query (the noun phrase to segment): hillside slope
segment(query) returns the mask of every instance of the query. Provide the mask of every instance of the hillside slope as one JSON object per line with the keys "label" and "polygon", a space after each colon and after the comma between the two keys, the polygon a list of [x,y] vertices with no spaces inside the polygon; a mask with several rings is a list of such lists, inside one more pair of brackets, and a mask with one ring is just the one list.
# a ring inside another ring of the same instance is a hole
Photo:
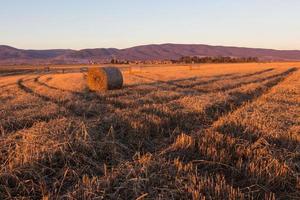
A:
{"label": "hillside slope", "polygon": [[291,61],[300,60],[300,50],[278,50],[266,49],[250,48],[236,47],[214,46],[198,44],[161,44],[159,45],[146,45],[133,47],[124,49],[108,48],[85,49],[81,50],[60,49],[44,50],[27,50],[19,49],[4,45],[0,45],[0,64],[17,64],[26,63],[30,64],[39,63],[87,63],[91,60],[99,62],[108,61],[113,58],[128,60],[162,60],[177,59],[183,56],[220,56],[243,57],[257,57],[261,60],[272,61]]}

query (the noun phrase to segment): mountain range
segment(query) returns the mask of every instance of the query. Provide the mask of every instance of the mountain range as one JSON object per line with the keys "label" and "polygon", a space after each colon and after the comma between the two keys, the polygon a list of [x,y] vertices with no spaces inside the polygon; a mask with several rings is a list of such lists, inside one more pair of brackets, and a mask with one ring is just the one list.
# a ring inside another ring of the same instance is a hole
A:
{"label": "mountain range", "polygon": [[205,56],[209,56],[213,57],[218,56],[243,57],[256,57],[263,61],[300,61],[300,50],[279,50],[269,49],[251,48],[237,47],[215,46],[199,44],[153,44],[149,45],[145,45],[122,49],[112,48],[106,48],[84,49],[80,50],[62,49],[40,50],[29,50],[19,49],[4,45],[0,45],[0,65],[30,64],[85,64],[91,61],[98,62],[108,62],[113,58],[121,60],[137,61],[156,60],[176,60],[183,56],[197,56],[201,57]]}

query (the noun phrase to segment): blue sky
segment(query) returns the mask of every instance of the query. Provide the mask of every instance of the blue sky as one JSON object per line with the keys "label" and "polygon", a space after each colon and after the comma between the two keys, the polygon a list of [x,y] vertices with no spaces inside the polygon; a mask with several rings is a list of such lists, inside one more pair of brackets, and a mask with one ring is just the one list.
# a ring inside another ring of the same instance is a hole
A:
{"label": "blue sky", "polygon": [[164,0],[44,0],[0,0],[0,44],[10,45],[18,48],[33,49],[66,48],[80,49],[85,48],[110,47],[124,48],[142,44],[177,43],[188,43],[269,48],[282,49],[300,49],[300,0],[294,0]]}

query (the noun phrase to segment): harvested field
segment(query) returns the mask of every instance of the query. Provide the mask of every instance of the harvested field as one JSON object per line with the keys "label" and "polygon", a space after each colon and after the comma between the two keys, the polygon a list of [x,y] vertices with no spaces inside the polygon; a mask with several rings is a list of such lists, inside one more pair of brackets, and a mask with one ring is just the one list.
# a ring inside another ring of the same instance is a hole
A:
{"label": "harvested field", "polygon": [[123,71],[124,85],[122,89],[96,93],[89,92],[86,83],[86,72],[39,72],[0,76],[0,199],[202,199],[300,199],[300,69],[296,63],[267,63],[265,64],[245,64],[203,65],[194,70],[190,70],[189,66],[163,67],[145,67],[133,72]]}

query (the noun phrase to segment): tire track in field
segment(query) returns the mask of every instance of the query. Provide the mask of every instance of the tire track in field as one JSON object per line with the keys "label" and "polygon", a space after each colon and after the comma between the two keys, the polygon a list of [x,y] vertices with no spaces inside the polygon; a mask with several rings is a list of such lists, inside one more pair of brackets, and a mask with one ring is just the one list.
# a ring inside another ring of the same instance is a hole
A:
{"label": "tire track in field", "polygon": [[174,86],[178,86],[176,87],[185,89],[187,88],[192,89],[196,86],[200,86],[209,84],[225,80],[236,80],[244,78],[248,78],[254,76],[260,75],[274,70],[274,68],[271,68],[267,69],[251,73],[243,74],[245,75],[230,76],[230,74],[226,74],[222,76],[222,74],[220,77],[225,77],[219,80],[219,76],[217,76],[213,79],[207,81],[197,82],[190,84],[184,85],[180,85],[178,84]]}
{"label": "tire track in field", "polygon": [[[64,101],[59,101],[53,98],[40,94],[36,92],[31,88],[25,85],[23,79],[19,79],[17,83],[18,83],[19,88],[25,92],[37,97],[41,99],[46,102],[50,102],[56,104],[60,107],[62,107],[69,111],[72,116],[79,117],[89,118],[99,114],[97,111],[90,113],[92,112],[87,112],[83,109],[70,104],[70,100]],[[239,102],[239,100],[237,100],[243,96],[245,96],[242,98],[249,99],[247,96],[248,94],[245,95],[241,94],[236,94],[237,97],[230,100],[231,101],[224,102],[224,104],[213,105],[213,106],[207,108],[204,113],[208,114],[213,115],[212,119],[216,118],[220,113],[224,113],[230,108],[231,108],[233,103]],[[130,108],[130,106],[124,105],[119,105],[117,100],[109,103],[118,108],[122,108],[126,109]],[[179,116],[178,117],[170,121],[176,121],[178,118],[179,120],[183,118],[190,117],[189,115],[197,116],[197,113],[190,113],[186,116]],[[85,100],[86,100],[86,95],[78,92],[73,93],[74,91],[71,93],[79,96]],[[170,98],[166,101],[162,101],[161,104],[164,104],[176,99],[181,98],[181,96],[173,98]],[[35,77],[34,82],[38,83],[41,85],[48,85],[44,83],[39,83],[39,77]],[[284,75],[290,71],[288,71],[277,75],[276,77],[279,77]],[[97,103],[101,103],[103,104],[107,103],[104,98]],[[28,123],[26,127],[29,127],[33,125],[33,123],[29,124]],[[15,131],[21,129],[21,127],[19,127],[12,131]],[[253,98],[250,95],[250,99]],[[214,113],[219,113],[217,114],[212,114]],[[57,88],[53,88],[51,89],[55,89]]]}
{"label": "tire track in field", "polygon": [[[12,88],[8,88],[6,87],[14,86],[18,86],[17,80],[16,82],[11,83],[3,85],[0,85],[0,90],[1,88],[2,92],[6,91],[5,92],[10,90]],[[27,82],[35,79],[31,78],[29,79],[24,80],[24,82]],[[25,76],[23,79],[26,78]]]}
{"label": "tire track in field", "polygon": [[[100,100],[98,95],[92,94],[86,94],[79,92],[65,90],[50,86],[38,80],[43,76],[37,76],[37,77],[26,80],[22,78],[17,81],[16,84],[21,91],[39,98],[45,102],[50,102],[64,108],[70,112],[72,116],[82,117],[86,117],[85,115],[86,111],[82,109],[78,111],[78,107],[72,105],[67,105],[70,101],[59,101],[56,99],[38,93],[31,88],[26,86],[25,82],[32,81],[42,86],[44,86],[50,89],[59,90],[63,92],[70,92],[75,95],[81,98],[81,100],[88,101],[90,97],[99,101],[95,103],[108,104],[112,105],[117,108],[130,108],[126,104],[122,104],[120,101],[114,100],[108,100],[104,97],[100,97]],[[8,123],[3,125],[5,132],[11,132],[26,128],[30,128],[37,121],[47,121],[51,120],[56,117],[38,116],[38,115],[28,120],[20,120],[22,121],[14,120]],[[65,115],[67,114],[60,111],[57,115]],[[169,98],[168,101],[174,100],[174,98]],[[23,109],[22,105],[20,108]],[[95,113],[95,115],[97,114],[99,113]]]}
{"label": "tire track in field", "polygon": [[[234,93],[232,99],[228,101],[218,104],[213,105],[207,108],[204,114],[208,116],[210,119],[206,125],[205,125],[204,129],[209,130],[212,124],[229,113],[234,111],[240,108],[247,102],[252,102],[263,95],[268,92],[274,87],[279,84],[297,70],[296,68],[292,68],[284,72],[273,80],[269,80],[263,85],[257,88],[250,92],[242,93]],[[197,154],[194,150],[182,150],[182,152],[176,152],[172,155],[170,155],[170,146],[173,142],[175,137],[171,138],[167,141],[160,138],[157,143],[154,142],[151,144],[153,147],[152,151],[139,151],[146,154],[149,152],[153,154],[153,159],[158,160],[164,160],[168,161],[171,158],[178,158],[181,160],[185,159],[185,155],[186,156],[193,160],[193,155],[189,154],[194,154],[198,156],[198,158],[202,156]],[[224,168],[229,167],[228,171],[229,170],[233,170],[236,168],[231,169],[229,165],[220,166],[222,165],[222,163],[212,162],[210,163],[212,164],[216,163],[217,167],[213,169],[221,168],[219,167]],[[199,136],[199,131],[191,132],[194,130],[190,130],[190,136],[193,138]],[[130,165],[135,166],[135,161],[130,160],[128,163]],[[119,166],[113,166],[113,168],[120,168],[124,167],[122,162]],[[113,187],[118,187],[124,183],[122,181]],[[211,165],[208,165],[207,168],[210,168]],[[154,148],[157,146],[158,144],[158,148]],[[188,117],[187,115],[183,117]],[[149,139],[154,139],[153,137]],[[155,170],[154,168],[150,170]],[[193,119],[190,120],[193,121]]]}
{"label": "tire track in field", "polygon": [[44,102],[52,103],[57,105],[59,110],[58,111],[55,115],[51,114],[50,116],[46,115],[39,115],[39,114],[34,116],[29,119],[24,118],[21,121],[17,119],[11,121],[7,123],[1,124],[2,129],[4,130],[5,134],[9,134],[9,133],[24,129],[31,128],[35,123],[43,121],[48,122],[58,117],[65,116],[81,117],[85,118],[90,114],[72,104],[67,104],[71,102],[69,101],[59,101],[53,98],[51,98],[47,96],[42,95],[36,92],[31,88],[27,86],[26,86],[25,82],[22,78],[17,81],[17,84],[21,91],[22,91],[33,96],[37,97],[42,100],[41,104]]}
{"label": "tire track in field", "polygon": [[166,81],[163,81],[147,77],[141,76],[142,75],[132,74],[132,75],[140,79],[144,79],[152,81],[155,81],[153,82],[147,83],[143,82],[125,86],[125,88],[135,88],[141,86],[155,86],[158,84],[156,83],[165,84],[170,84],[168,85],[184,88],[184,87],[188,87],[190,86],[185,86],[178,84],[178,83],[186,81],[197,81],[197,82],[194,84],[200,85],[204,84],[203,85],[215,82],[217,80],[224,80],[229,79],[225,77],[238,77],[233,75],[236,75],[232,73],[229,74],[225,74],[221,75],[211,76],[212,79],[205,81],[199,81],[196,80],[203,78],[202,76],[200,77],[194,77],[178,79]]}
{"label": "tire track in field", "polygon": [[[204,112],[210,113],[207,111],[211,111],[216,114],[212,116],[212,120],[217,120],[222,116],[226,115],[228,113],[237,109],[241,106],[242,106],[244,102],[256,100],[255,99],[262,95],[273,87],[278,84],[282,81],[293,72],[296,70],[290,69],[284,72],[283,72],[281,76],[275,78],[275,80],[268,80],[268,81],[265,85],[260,88],[256,89],[252,92],[251,93],[233,93],[233,97],[231,101],[232,105],[223,109],[221,109],[221,112],[218,112],[218,108],[223,108],[224,104],[219,104],[211,106],[210,108],[215,108]],[[24,91],[33,95],[36,95],[36,91],[32,88],[27,87],[22,80],[19,80],[18,83],[19,87],[21,87]],[[45,101],[52,101],[52,98],[48,97],[43,97],[43,95],[37,93],[38,97]],[[161,153],[160,149],[152,149],[154,154]],[[164,143],[166,142],[162,140],[157,144]],[[165,148],[165,146],[164,146],[160,146],[158,147]],[[212,124],[214,122],[212,121],[208,123]],[[114,187],[118,187],[118,185],[114,185]],[[122,184],[122,180],[121,182],[117,184]],[[248,97],[249,94],[252,96]],[[184,116],[182,117],[186,117],[188,116]],[[121,167],[123,163],[121,163]],[[61,105],[64,106],[63,104]],[[217,109],[217,113],[216,112]]]}
{"label": "tire track in field", "polygon": [[[137,109],[141,106],[148,103],[149,104],[152,102],[141,101],[143,100],[133,103],[138,105],[133,105],[124,103],[116,99],[114,100],[109,100],[102,96],[102,98],[97,95],[92,93],[90,94],[84,94],[84,93],[67,90],[61,89],[51,86],[47,85],[47,84],[40,81],[38,76],[35,80],[35,82],[42,86],[44,86],[50,89],[58,90],[64,92],[69,92],[74,95],[78,96],[81,100],[86,101],[90,99],[96,99],[96,103],[102,104],[111,105],[115,108],[122,109],[128,109],[132,108]],[[234,89],[235,89],[242,86],[246,84],[261,82],[284,75],[285,72],[278,74],[256,80],[249,81],[242,84],[236,84],[239,85],[231,88],[223,89],[222,90],[223,92],[227,90]],[[172,101],[182,98],[182,94],[177,96],[160,99],[160,103],[155,103],[156,105],[161,104],[166,104]],[[245,75],[242,75],[243,77],[248,76],[255,74],[259,74],[264,73],[267,71],[271,71],[273,69],[267,69],[269,70],[265,70],[258,72]],[[217,108],[212,107],[210,108],[211,112],[217,111],[217,109],[221,106],[217,106]],[[47,98],[45,100],[49,101],[51,99]],[[226,102],[230,104],[232,102]],[[56,103],[58,102],[53,102]]]}
{"label": "tire track in field", "polygon": [[[183,132],[194,134],[200,130],[207,129],[216,121],[220,118],[244,105],[244,103],[254,100],[279,83],[296,70],[294,69],[290,69],[279,74],[272,80],[267,79],[265,83],[260,86],[258,86],[249,91],[243,92],[231,92],[229,98],[222,102],[216,103],[205,108],[203,112],[191,111],[186,112],[179,110],[182,108],[177,108],[179,111],[175,113],[168,113],[162,110],[155,110],[155,108],[151,108],[140,110],[140,114],[152,115],[156,115],[164,121],[158,125],[150,121],[143,122],[146,128],[142,130],[135,130],[132,126],[127,127],[123,124],[122,129],[123,132],[137,134],[141,133],[144,136],[138,137],[141,143],[143,140],[143,148],[145,152],[150,152],[152,153],[165,148],[173,142],[173,138],[169,137],[176,128],[178,133]],[[132,120],[130,117],[124,120],[121,115],[120,120],[124,124],[130,124]],[[130,141],[125,138],[122,142],[130,145]],[[177,135],[172,135],[173,137]]]}
{"label": "tire track in field", "polygon": [[254,101],[265,93],[266,93],[271,89],[282,82],[283,81],[292,73],[298,70],[295,68],[291,68],[286,71],[279,74],[274,75],[259,79],[239,84],[238,85],[233,87],[227,88],[220,90],[223,91],[230,90],[238,88],[246,84],[259,83],[263,82],[268,81],[267,83],[262,86],[264,87],[259,87],[253,91],[244,93],[237,92],[233,92],[232,94],[233,98],[230,100],[213,106],[207,109],[206,112],[212,114],[212,120],[210,124],[211,125],[221,117],[227,114],[228,113],[238,109],[246,102],[250,102]]}
{"label": "tire track in field", "polygon": [[[200,161],[198,167],[208,171],[210,170],[205,167],[206,163],[212,162],[210,163],[219,167],[223,164],[220,170],[225,174],[227,182],[233,182],[235,188],[246,188],[250,185],[256,184],[264,186],[268,185],[269,192],[273,192],[283,198],[287,198],[292,193],[297,196],[299,196],[299,191],[297,188],[297,174],[292,172],[285,175],[277,175],[276,170],[263,174],[265,175],[259,174],[257,178],[253,179],[257,174],[249,169],[251,163],[246,160],[240,165],[236,159],[232,158],[234,162],[232,163],[225,160],[221,163],[215,162],[214,156],[205,154],[203,150],[193,155],[187,155],[188,151],[185,152],[179,149],[177,153],[175,148],[175,151],[168,155],[165,155],[169,158],[180,158],[183,162]],[[289,147],[293,146],[292,148],[297,147],[297,141],[293,140],[279,139],[270,137],[260,136],[260,132],[250,130],[244,126],[225,123],[219,127],[209,127],[202,132],[199,132],[191,135],[195,142],[195,147],[199,146],[199,139],[204,137],[208,134],[217,133],[225,136],[229,136],[235,142],[234,145],[239,145],[241,141],[245,142],[245,146],[250,148],[244,151],[254,151],[258,148],[264,149],[267,148],[268,154],[264,156],[266,157],[270,156],[269,163],[257,163],[258,167],[262,164],[264,169],[265,169],[271,166],[273,161],[277,161],[284,166],[284,164],[288,164],[282,154],[288,155],[290,153],[286,146],[281,146],[283,143]],[[257,96],[248,101],[252,105],[257,99],[266,94],[269,95],[270,90],[284,81],[299,69],[295,68],[292,68],[287,71],[286,72],[285,76],[276,78],[276,80],[268,82],[265,89],[261,88]],[[264,188],[249,189],[250,192],[257,196],[266,194]],[[234,155],[238,156],[242,156],[237,147],[236,153],[234,150]],[[230,112],[230,113],[242,108],[245,105],[243,104]],[[222,151],[222,142],[215,140],[219,144]],[[271,179],[267,180],[265,179],[271,175]],[[232,172],[236,173],[235,176],[232,176]],[[228,113],[220,117],[226,117]],[[218,121],[219,118],[212,123],[214,123]],[[263,169],[260,173],[264,173]],[[244,180],[248,178],[248,182]],[[216,149],[218,146],[216,143]],[[295,169],[289,169],[292,171]]]}
{"label": "tire track in field", "polygon": [[[35,82],[42,86],[44,86],[50,89],[57,90],[64,92],[69,92],[74,95],[84,100],[95,99],[99,99],[98,103],[102,103],[111,105],[116,108],[121,109],[136,108],[136,105],[127,104],[123,102],[116,99],[114,100],[109,100],[108,97],[121,97],[125,96],[136,95],[143,96],[147,94],[152,91],[150,89],[134,90],[128,90],[128,87],[125,87],[121,93],[122,94],[112,94],[104,95],[93,93],[86,93],[78,92],[70,90],[63,89],[51,86],[39,80],[39,76],[35,80]],[[252,76],[265,73],[273,70],[273,68],[268,69],[252,73],[231,77],[233,74],[227,74],[218,76],[218,78],[206,81],[202,81],[197,84],[204,84],[204,85],[218,81],[225,80],[230,78],[218,79],[221,77],[226,77],[230,76],[231,78],[230,79],[238,79]],[[180,99],[183,95],[187,96],[191,92],[194,96],[196,93],[193,89],[192,92],[189,90],[181,92],[175,91],[180,94],[171,98],[166,98],[167,101],[162,100],[161,104]],[[235,87],[230,88],[226,89],[219,89],[225,91],[230,89],[234,89],[246,84],[255,83],[266,80],[267,78],[256,81],[252,81],[241,84]],[[171,83],[184,81],[189,80],[196,80],[195,76],[194,78],[180,79],[171,81]],[[207,90],[200,91],[199,89],[198,94],[206,94],[212,92],[218,92],[216,91],[205,91]],[[147,104],[147,101],[139,101],[139,104]],[[160,91],[170,90],[170,88],[167,88]],[[150,83],[150,85],[156,84],[158,83]],[[274,78],[273,76],[269,78]],[[185,89],[184,87],[180,89]],[[144,85],[146,84],[141,84]]]}
{"label": "tire track in field", "polygon": [[[18,84],[16,80],[15,82],[4,85],[2,85],[3,87],[0,86],[0,89],[2,93],[0,93],[0,100],[2,104],[2,106],[6,104],[7,102],[11,101],[20,95],[18,94],[23,92],[19,90],[17,91],[13,91],[16,89],[18,89]],[[35,79],[32,78],[24,80],[24,82],[28,82],[33,80]],[[12,109],[4,107],[6,112],[12,110]],[[29,76],[30,75],[23,77],[23,79]],[[15,87],[10,87],[10,86],[14,86]],[[20,106],[23,107],[24,107],[24,105]]]}
{"label": "tire track in field", "polygon": [[[34,124],[42,121],[45,122],[49,122],[49,121],[54,119],[63,114],[60,110],[58,113],[49,115],[44,114],[40,114],[37,110],[37,114],[33,116],[27,117],[15,118],[13,115],[13,118],[8,118],[7,120],[9,121],[5,121],[5,120],[5,116],[3,121],[0,125],[0,126],[5,134],[9,134],[16,131],[29,128],[33,126]],[[38,104],[32,104],[34,105],[21,104],[13,106],[11,109],[5,110],[7,112],[21,111],[25,109],[35,108],[45,102],[43,101]],[[16,81],[16,85],[20,90],[22,92],[26,94],[29,94],[33,96],[29,89],[28,88],[24,88],[23,85],[28,82],[32,81],[36,78],[32,78],[24,80],[24,78],[21,78]]]}
{"label": "tire track in field", "polygon": [[[292,68],[280,74],[281,76],[278,75],[274,80],[270,80],[266,83],[250,92],[243,93],[235,92],[232,94],[232,98],[223,102],[215,104],[206,108],[203,116],[209,119],[205,125],[204,125],[202,130],[193,130],[192,128],[184,130],[182,130],[190,134],[191,137],[196,137],[199,135],[199,131],[204,132],[210,129],[213,124],[221,118],[226,116],[226,115],[239,109],[246,103],[250,103],[254,101],[263,95],[269,92],[272,88],[276,86],[282,82],[287,78],[294,72],[298,70],[297,68]],[[162,154],[168,150],[170,144],[166,145],[155,153]],[[194,118],[190,120],[195,120]]]}
{"label": "tire track in field", "polygon": [[[175,83],[186,81],[195,81],[202,77],[190,77],[192,78],[187,78],[174,80],[170,81],[161,81],[153,79],[149,79],[157,82],[151,83],[141,83],[132,85],[124,86],[124,88],[119,95],[118,93],[115,94],[111,94],[105,95],[105,97],[98,94],[97,98],[115,97],[121,97],[131,95],[138,93],[138,94],[145,95],[149,93],[149,89],[141,89],[131,90],[136,87],[141,86],[148,86],[157,85],[157,83],[162,83],[158,86],[161,87],[161,84],[167,84],[177,86],[175,87],[184,89],[189,87],[192,85],[182,86]],[[273,70],[275,70],[272,68],[268,69],[243,75],[236,76],[232,76],[235,74],[225,74],[216,76],[215,75],[213,79],[205,81],[200,81],[196,83],[193,83],[194,86],[201,85],[205,85],[218,81],[226,80],[229,79],[234,80],[242,78],[250,77],[252,76],[262,74]],[[69,92],[82,98],[88,98],[89,94],[88,95],[81,92],[76,92],[71,90],[63,89],[51,86],[45,83],[40,81],[38,77],[35,81],[36,82],[40,84],[51,89],[59,90],[65,92]],[[171,89],[169,88],[164,88],[169,91]],[[225,77],[221,79],[220,80],[221,77]],[[122,106],[125,107],[126,105]]]}
{"label": "tire track in field", "polygon": [[53,86],[51,86],[39,80],[40,77],[38,77],[34,79],[34,82],[49,89],[50,89],[62,92],[66,92],[70,93],[75,96],[80,98],[82,100],[87,101],[92,100],[96,100],[95,104],[96,103],[97,103],[115,106],[117,108],[123,109],[127,107],[127,104],[122,103],[121,101],[115,100],[110,100],[105,96],[96,93],[84,92],[79,92],[71,90],[58,88]]}
{"label": "tire track in field", "polygon": [[[260,86],[252,91],[246,92],[234,92],[230,94],[230,98],[223,102],[217,103],[207,107],[202,113],[185,113],[178,117],[173,120],[179,122],[183,119],[190,119],[191,122],[193,122],[193,127],[187,126],[186,128],[185,123],[181,125],[185,128],[181,130],[184,132],[196,132],[200,130],[193,130],[197,123],[199,123],[199,127],[203,127],[200,129],[210,129],[211,125],[222,117],[226,116],[227,114],[236,110],[243,106],[245,102],[246,103],[254,101],[261,96],[267,92],[275,86],[279,84],[286,79],[289,75],[297,70],[296,68],[292,68],[282,73],[277,75],[275,79],[271,80],[265,80],[269,82],[267,82],[261,86]],[[173,128],[176,129],[175,125]]]}
{"label": "tire track in field", "polygon": [[71,100],[60,101],[56,99],[49,97],[45,95],[39,94],[39,93],[35,91],[31,88],[25,85],[22,79],[20,79],[19,78],[18,83],[19,88],[25,92],[37,97],[41,99],[46,102],[50,102],[56,104],[60,107],[63,107],[70,111],[70,115],[71,114],[74,116],[81,117],[85,117],[85,114],[89,114],[82,109],[78,108],[71,104],[67,105],[67,103],[71,102]]}
{"label": "tire track in field", "polygon": [[[245,81],[237,83],[233,85],[224,86],[220,88],[212,89],[201,89],[193,88],[201,85],[203,84],[190,84],[188,86],[180,87],[175,86],[175,89],[184,89],[180,91],[175,91],[184,95],[195,94],[203,94],[219,92],[223,92],[229,90],[238,88],[245,85],[262,82],[268,79],[276,78],[276,77],[282,75],[280,74],[276,74],[274,75],[269,76],[261,78],[260,78],[253,80]],[[241,76],[232,77],[231,80],[236,80],[241,78],[254,76],[256,75],[265,73],[274,70],[272,69],[267,69],[269,70],[264,70],[256,73],[252,73],[247,75]],[[174,91],[174,88],[165,87],[161,86],[157,86],[163,89],[162,90],[170,91]],[[213,79],[211,83],[217,82],[220,80],[218,79],[214,80]],[[203,85],[204,85],[208,84],[209,83],[204,83]],[[148,77],[140,76],[141,77],[146,78]],[[221,79],[221,81],[223,80],[227,80],[225,79]],[[162,84],[164,83],[169,84],[165,82],[164,82]]]}
{"label": "tire track in field", "polygon": [[[182,89],[191,89],[196,86],[206,85],[217,82],[225,80],[235,80],[243,78],[248,78],[254,76],[263,74],[274,70],[274,68],[268,68],[270,69],[262,70],[257,72],[245,74],[243,75],[233,76],[231,76],[235,74],[228,74],[220,75],[209,80],[205,81],[198,81],[194,83],[185,85],[176,84],[179,82],[186,81],[192,80],[190,81],[195,81],[202,77],[195,77],[186,79],[182,79],[167,81],[163,81],[147,77],[141,75],[133,74],[133,76],[135,76],[141,79],[145,79],[147,80],[154,81],[153,83],[145,84],[140,84],[143,85],[155,85],[159,87],[162,85],[174,86],[175,88]],[[161,85],[156,85],[159,83]]]}

